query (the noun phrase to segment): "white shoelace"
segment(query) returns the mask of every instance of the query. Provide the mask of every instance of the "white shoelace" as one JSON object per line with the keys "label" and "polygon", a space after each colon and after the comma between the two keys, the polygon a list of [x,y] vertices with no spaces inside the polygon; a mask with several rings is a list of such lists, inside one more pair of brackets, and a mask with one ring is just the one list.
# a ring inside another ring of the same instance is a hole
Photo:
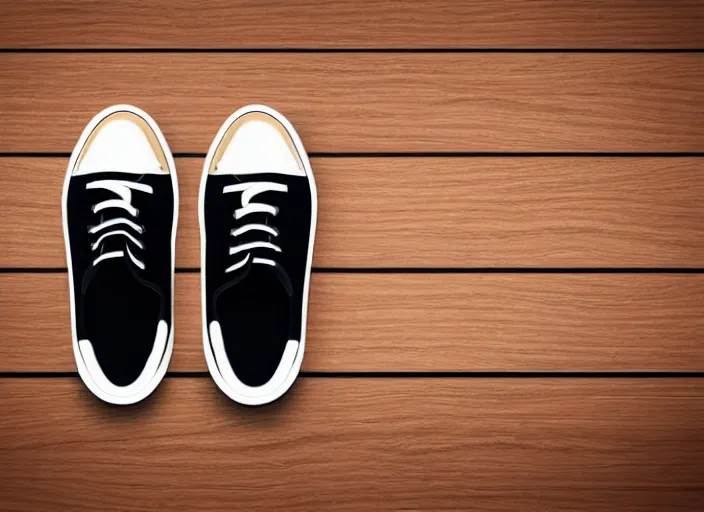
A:
{"label": "white shoelace", "polygon": [[[152,194],[153,190],[151,186],[144,184],[118,180],[99,180],[87,183],[86,190],[104,189],[117,194],[121,199],[109,199],[93,205],[92,212],[97,213],[108,208],[116,208],[124,210],[131,216],[136,218],[140,212],[131,204],[132,190]],[[90,234],[96,234],[114,226],[125,225],[139,234],[145,232],[143,228],[128,218],[118,217],[106,220],[88,230]],[[110,236],[123,236],[141,250],[145,246],[133,235],[123,229],[109,231],[105,231],[91,246],[91,251],[98,251],[103,241]],[[106,259],[124,257],[125,251],[119,250],[100,254],[93,262],[94,266]],[[125,249],[128,256],[136,266],[143,270],[146,266],[131,251],[127,243]]]}
{"label": "white shoelace", "polygon": [[[278,213],[278,208],[264,203],[255,203],[251,202],[256,195],[266,192],[288,192],[288,186],[273,182],[251,182],[249,183],[240,183],[224,187],[223,194],[241,192],[241,208],[235,210],[234,216],[237,220],[254,213],[267,213],[275,217]],[[268,249],[277,252],[282,252],[280,247],[268,241],[254,241],[240,244],[229,248],[229,254],[233,255],[259,248]],[[273,237],[277,237],[279,233],[275,228],[266,224],[256,223],[249,223],[231,231],[230,235],[236,237],[253,230],[264,232]],[[224,272],[228,273],[243,267],[249,260],[251,255],[249,251],[241,260],[227,268]],[[256,257],[251,260],[253,264],[264,264],[276,266],[274,259]]]}

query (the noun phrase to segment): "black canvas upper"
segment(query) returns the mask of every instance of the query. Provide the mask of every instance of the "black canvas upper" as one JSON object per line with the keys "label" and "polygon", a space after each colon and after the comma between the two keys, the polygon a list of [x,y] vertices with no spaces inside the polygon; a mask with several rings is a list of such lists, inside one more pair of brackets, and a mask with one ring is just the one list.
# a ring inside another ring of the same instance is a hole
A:
{"label": "black canvas upper", "polygon": [[[172,261],[171,246],[174,206],[174,193],[171,178],[168,174],[148,174],[142,175],[114,172],[102,172],[70,177],[66,212],[70,242],[77,338],[90,340],[97,360],[106,377],[115,385],[124,386],[134,382],[141,372],[152,350],[159,321],[166,320],[170,331],[172,324],[171,311]],[[117,194],[105,189],[87,190],[86,184],[101,180],[115,180],[142,183],[152,187],[153,194],[132,190],[131,205],[137,208],[138,214],[135,218],[122,208],[108,208],[97,213],[92,212],[92,206],[109,199],[120,199]],[[106,220],[121,217],[131,220],[145,229],[142,235],[122,223],[90,235],[89,229]],[[130,233],[144,245],[143,251],[122,235],[107,236],[95,252],[90,248],[102,234],[114,230],[124,230]],[[94,266],[93,262],[101,254],[113,251],[124,251],[125,257],[105,259]],[[144,263],[145,268],[141,269],[128,257],[126,249],[127,244],[135,257]]]}
{"label": "black canvas upper", "polygon": [[[206,246],[206,308],[207,324],[214,320],[220,323],[227,355],[233,370],[241,381],[250,386],[258,386],[267,382],[276,370],[288,340],[301,340],[303,296],[309,247],[312,209],[311,188],[307,177],[266,173],[247,175],[212,174],[207,176],[204,207]],[[268,191],[255,196],[252,203],[263,203],[279,208],[276,216],[266,213],[253,213],[236,220],[233,212],[242,206],[241,192],[223,193],[225,186],[251,182],[271,182],[287,185],[288,192]],[[230,256],[228,248],[253,241],[270,242],[280,247],[282,252],[261,248],[257,248]],[[251,223],[265,224],[276,228],[279,234],[275,237],[263,231],[253,230],[236,237],[230,235],[232,230]],[[250,253],[248,264],[227,274],[226,269],[244,258]],[[252,263],[254,257],[266,258],[276,262],[276,266]]]}

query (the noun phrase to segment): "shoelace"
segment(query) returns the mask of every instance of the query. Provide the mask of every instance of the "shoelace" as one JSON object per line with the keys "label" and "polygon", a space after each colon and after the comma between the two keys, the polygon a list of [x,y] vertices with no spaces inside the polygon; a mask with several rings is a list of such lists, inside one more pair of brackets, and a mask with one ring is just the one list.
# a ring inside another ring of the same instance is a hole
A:
{"label": "shoelace", "polygon": [[[132,190],[152,194],[153,190],[151,186],[144,184],[118,180],[99,180],[87,183],[86,190],[93,190],[102,189],[115,193],[121,199],[109,199],[98,203],[92,206],[92,212],[97,213],[103,210],[111,208],[124,210],[136,220],[140,211],[131,204]],[[92,235],[103,232],[91,247],[92,252],[100,250],[101,245],[105,239],[111,236],[123,236],[140,249],[144,248],[143,243],[129,232],[123,229],[105,230],[117,226],[127,226],[139,235],[143,234],[145,228],[139,225],[132,220],[124,217],[115,217],[105,220],[97,225],[90,227],[88,232]],[[124,257],[125,251],[117,250],[100,254],[93,262],[94,266],[107,259]],[[126,242],[125,247],[128,256],[136,266],[144,271],[145,265],[132,252]]]}
{"label": "shoelace", "polygon": [[[278,215],[278,208],[264,203],[251,202],[256,195],[266,192],[288,192],[288,186],[273,182],[250,182],[225,186],[223,190],[224,194],[236,192],[241,192],[241,201],[242,207],[235,210],[234,217],[237,221],[250,214],[263,213],[274,216]],[[229,248],[229,255],[235,255],[258,248],[272,250],[281,254],[281,248],[270,241],[256,241],[243,243]],[[275,227],[259,223],[249,223],[231,231],[230,236],[237,237],[252,230],[265,232],[272,237],[276,237],[280,234]],[[229,273],[242,267],[249,262],[252,253],[247,253],[242,259],[227,268],[224,272]],[[252,264],[264,264],[275,266],[276,262],[270,258],[253,257]]]}

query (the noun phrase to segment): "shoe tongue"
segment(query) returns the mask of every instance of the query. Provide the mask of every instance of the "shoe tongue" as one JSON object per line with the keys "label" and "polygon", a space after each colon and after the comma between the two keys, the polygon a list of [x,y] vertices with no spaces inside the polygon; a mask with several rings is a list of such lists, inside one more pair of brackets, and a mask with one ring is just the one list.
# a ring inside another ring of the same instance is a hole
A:
{"label": "shoe tongue", "polygon": [[[104,238],[100,245],[100,248],[93,253],[95,258],[103,254],[112,252],[119,251],[126,253],[126,249],[127,239],[122,235],[118,234]],[[122,230],[122,227],[118,228]]]}
{"label": "shoe tongue", "polygon": [[244,281],[255,281],[272,282],[271,276],[280,284],[289,297],[293,297],[293,292],[292,285],[287,273],[278,263],[274,265],[259,263],[254,263],[251,256],[249,262],[233,274],[235,274],[229,282],[229,284],[224,285],[225,289]]}
{"label": "shoe tongue", "polygon": [[293,291],[291,282],[289,277],[284,268],[277,263],[274,265],[253,263],[254,267],[263,267],[263,271],[267,271],[274,274],[274,275],[287,293],[289,297],[293,297]]}
{"label": "shoe tongue", "polygon": [[128,263],[124,257],[116,257],[103,260],[96,265],[91,265],[86,271],[83,278],[82,287],[82,292],[84,296],[88,291],[89,287],[96,286],[104,287],[106,290],[110,290],[110,283],[119,280],[132,280],[136,279]]}

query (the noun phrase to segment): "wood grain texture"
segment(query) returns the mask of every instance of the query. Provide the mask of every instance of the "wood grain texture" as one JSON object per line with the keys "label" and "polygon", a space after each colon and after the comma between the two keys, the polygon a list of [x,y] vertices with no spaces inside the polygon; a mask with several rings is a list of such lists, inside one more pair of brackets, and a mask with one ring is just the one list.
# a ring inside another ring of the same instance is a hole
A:
{"label": "wood grain texture", "polygon": [[653,511],[698,509],[703,495],[704,451],[704,383],[700,380],[476,380],[349,380],[301,379],[283,401],[264,409],[235,408],[207,379],[167,379],[146,405],[120,410],[99,404],[77,380],[0,380],[0,510],[72,511],[257,510],[526,510]]}
{"label": "wood grain texture", "polygon": [[563,1],[538,0],[462,1],[391,0],[370,3],[351,0],[314,0],[283,2],[253,2],[245,0],[171,1],[167,10],[160,2],[122,1],[31,0],[20,2],[3,1],[0,5],[0,47],[19,48],[340,48],[551,48],[701,48],[704,44],[704,4],[700,0],[648,1],[631,0]]}
{"label": "wood grain texture", "polygon": [[[658,267],[703,267],[704,263],[704,159],[694,158],[313,158],[319,197],[319,221],[314,260],[316,267]],[[9,220],[0,224],[0,267],[62,267],[66,265],[62,226],[58,208],[67,158],[0,158],[0,218]],[[177,160],[181,202],[177,243],[177,267],[200,267],[197,199],[203,159],[181,158]]]}
{"label": "wood grain texture", "polygon": [[[0,211],[0,267],[61,267],[65,266],[59,203],[66,158],[9,158],[7,153],[69,152],[89,118],[110,103],[134,103],[155,116],[175,153],[204,153],[224,118],[245,103],[265,103],[288,115],[311,153],[321,198],[315,267],[704,267],[703,158],[417,158],[333,158],[322,153],[527,152],[704,152],[704,53],[424,53],[246,52],[252,49],[704,49],[704,1],[700,0],[515,0],[358,2],[354,0],[209,0],[190,2],[0,0],[0,48],[234,49],[242,53],[0,53]],[[12,378],[0,377],[0,511],[330,510],[635,511],[698,510],[704,502],[704,378],[359,378],[303,377],[281,401],[261,409],[239,408],[224,397],[208,378],[167,378],[151,398],[132,408],[105,407],[75,378]],[[317,272],[312,279],[305,372],[560,371],[704,371],[704,274],[357,274]],[[0,372],[73,372],[66,273],[0,273]],[[176,278],[176,341],[170,371],[203,372],[199,274],[179,273]],[[177,158],[182,204],[177,252],[178,267],[198,267],[197,191],[202,158]]]}
{"label": "wood grain texture", "polygon": [[704,150],[704,54],[211,54],[32,54],[0,53],[0,152],[70,152],[86,123],[106,105],[129,102],[146,110],[158,121],[173,151],[205,153],[222,122],[238,107],[251,103],[264,103],[284,113],[297,128],[309,152],[542,151],[610,151],[643,152]]}
{"label": "wood grain texture", "polygon": [[[704,351],[700,348],[704,332],[704,275],[525,275],[469,274],[457,275],[313,274],[304,371],[509,371],[704,370]],[[67,276],[61,274],[0,275],[0,311],[4,312],[1,322],[0,371],[75,371],[70,336]],[[200,277],[197,273],[176,275],[175,346],[171,371],[204,371],[200,301]]]}

